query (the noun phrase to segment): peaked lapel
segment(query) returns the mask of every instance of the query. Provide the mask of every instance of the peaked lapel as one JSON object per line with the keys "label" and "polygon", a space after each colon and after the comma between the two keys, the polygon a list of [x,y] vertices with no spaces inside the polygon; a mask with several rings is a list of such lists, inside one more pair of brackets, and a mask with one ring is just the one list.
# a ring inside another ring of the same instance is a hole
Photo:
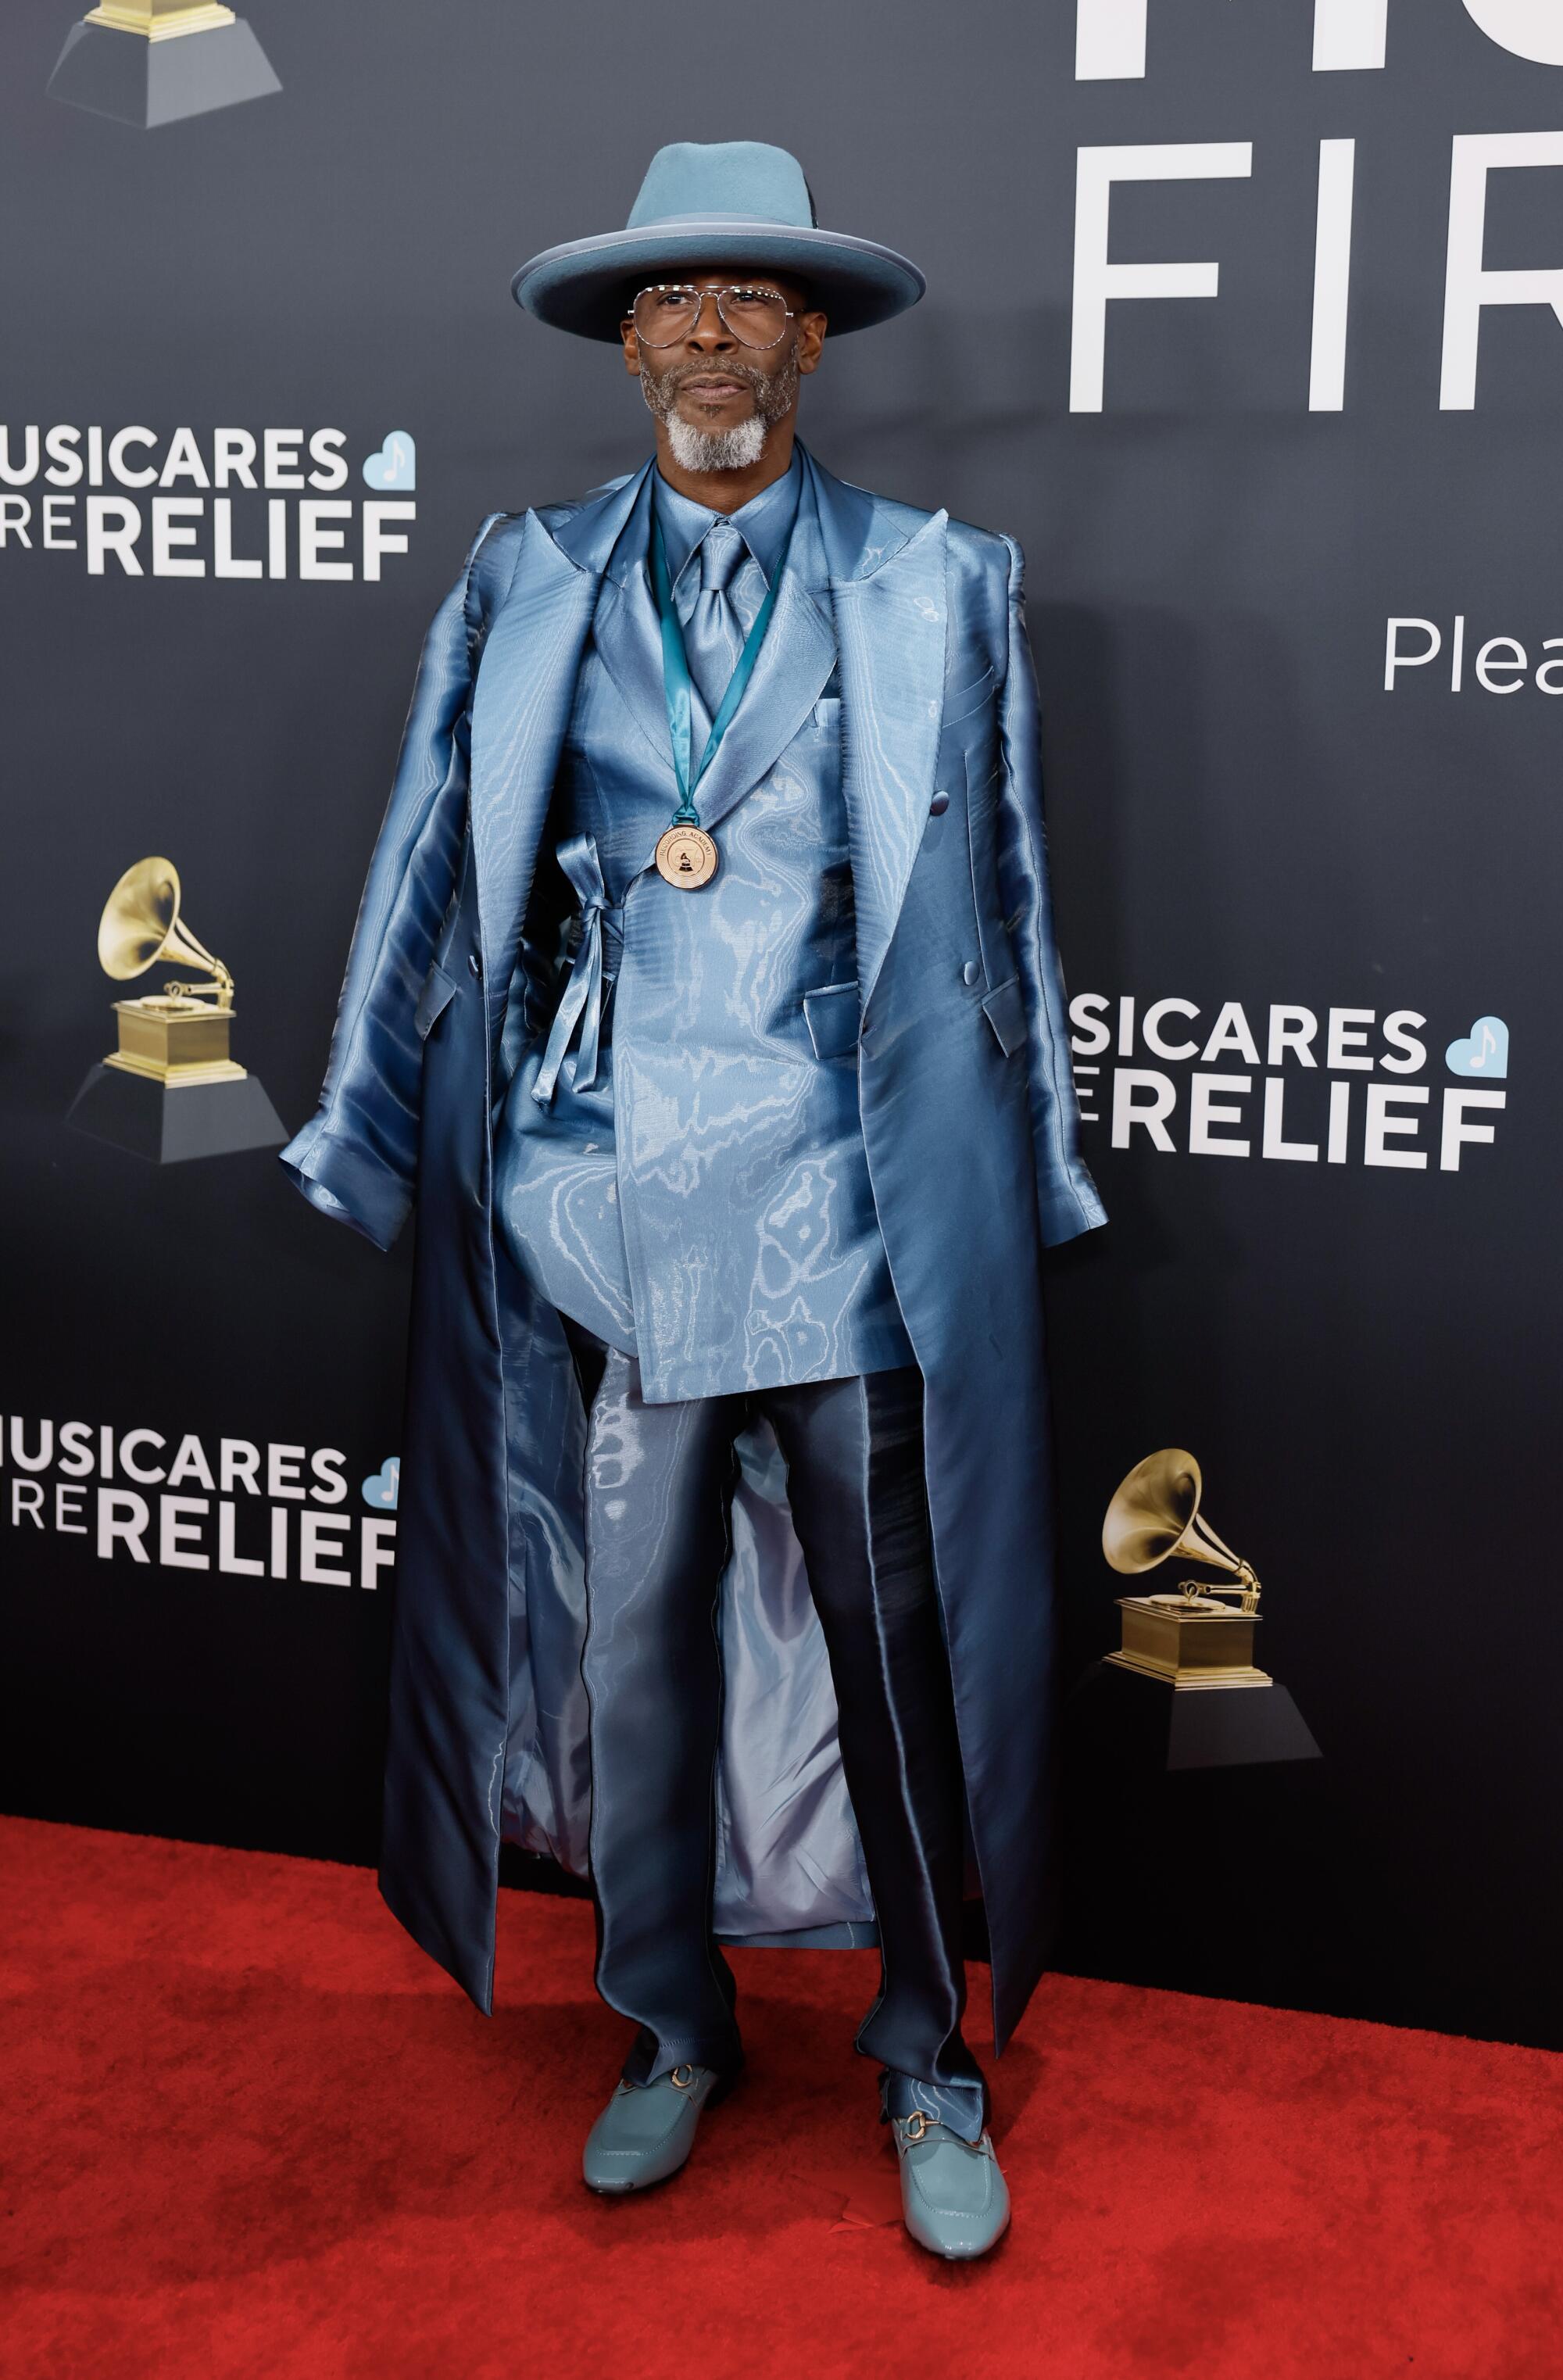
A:
{"label": "peaked lapel", "polygon": [[[777,602],[742,700],[694,795],[701,825],[711,827],[762,780],[806,720],[835,663],[835,645],[827,616],[808,587],[825,588],[823,556],[809,488],[806,482]],[[597,653],[664,773],[672,801],[677,798],[664,689],[660,624],[645,552],[648,543],[651,483],[648,473],[626,518],[623,544],[630,559],[605,588],[591,625]],[[692,690],[695,751],[697,759],[709,728],[709,716],[697,690]]]}
{"label": "peaked lapel", "polygon": [[539,847],[574,699],[578,665],[602,581],[600,575],[638,491],[644,471],[556,517],[530,511],[524,519],[519,551],[507,591],[494,609],[473,694],[471,737],[471,830],[491,1033],[503,1020]]}
{"label": "peaked lapel", "polygon": [[854,891],[860,1002],[866,1013],[894,932],[928,816],[942,720],[948,604],[945,511],[927,516],[838,481],[806,455],[831,576],[830,586],[842,685],[842,781]]}
{"label": "peaked lapel", "polygon": [[776,603],[748,684],[714,757],[694,793],[694,803],[704,827],[718,822],[742,797],[760,783],[803,725],[829,679],[836,657],[833,635],[813,597],[789,565],[783,572]]}

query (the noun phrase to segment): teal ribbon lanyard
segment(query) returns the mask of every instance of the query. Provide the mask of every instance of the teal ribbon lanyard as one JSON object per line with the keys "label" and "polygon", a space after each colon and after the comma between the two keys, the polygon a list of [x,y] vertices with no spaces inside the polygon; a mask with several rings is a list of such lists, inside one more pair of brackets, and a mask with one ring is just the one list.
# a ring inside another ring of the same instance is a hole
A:
{"label": "teal ribbon lanyard", "polygon": [[711,725],[698,766],[692,771],[692,684],[682,628],[673,603],[671,579],[660,522],[653,516],[651,549],[652,577],[660,624],[664,688],[674,766],[681,799],[671,822],[699,826],[692,795],[720,745],[751,677],[775,604],[791,540],[791,530]]}

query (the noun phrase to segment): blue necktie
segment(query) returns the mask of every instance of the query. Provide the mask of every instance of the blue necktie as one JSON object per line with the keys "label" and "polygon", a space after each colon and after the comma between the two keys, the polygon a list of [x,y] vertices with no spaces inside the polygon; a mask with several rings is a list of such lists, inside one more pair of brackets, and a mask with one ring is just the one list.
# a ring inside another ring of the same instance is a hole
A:
{"label": "blue necktie", "polygon": [[764,599],[768,582],[741,534],[726,518],[719,516],[709,529],[699,547],[700,577],[692,600],[693,572],[683,573],[676,601],[691,676],[710,717],[717,710],[741,654],[745,637]]}

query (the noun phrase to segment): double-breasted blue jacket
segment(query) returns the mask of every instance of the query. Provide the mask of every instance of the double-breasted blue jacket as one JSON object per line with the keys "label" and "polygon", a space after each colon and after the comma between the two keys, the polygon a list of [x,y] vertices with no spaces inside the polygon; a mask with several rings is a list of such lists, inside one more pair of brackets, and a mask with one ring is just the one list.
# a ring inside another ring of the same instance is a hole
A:
{"label": "double-breasted blue jacket", "polygon": [[[427,638],[397,772],[359,906],[320,1106],[281,1160],[312,1203],[388,1246],[416,1199],[418,1210],[403,1462],[381,1888],[404,1924],[486,2010],[492,2005],[495,1893],[502,1840],[585,1873],[590,1779],[582,1680],[584,1404],[560,1318],[495,1241],[493,1148],[510,1080],[539,1031],[536,906],[551,871],[545,829],[584,647],[649,465],[580,501],[487,520]],[[1053,935],[1040,793],[1037,698],[1014,540],[852,488],[803,455],[829,578],[780,602],[743,704],[711,769],[764,768],[793,730],[766,686],[784,650],[789,603],[828,605],[839,671],[842,779],[854,897],[860,1113],[874,1200],[902,1318],[925,1378],[925,1463],[935,1560],[956,1702],[975,1886],[986,1903],[998,2046],[1015,2024],[1046,1959],[1057,1899],[1051,1755],[1052,1567],[1041,1251],[1105,1220],[1079,1151],[1062,977]],[[828,1668],[769,1430],[745,1432],[720,1615],[726,1681],[719,1796],[716,1927],[728,1939],[861,1939],[874,1914],[839,1759]]]}

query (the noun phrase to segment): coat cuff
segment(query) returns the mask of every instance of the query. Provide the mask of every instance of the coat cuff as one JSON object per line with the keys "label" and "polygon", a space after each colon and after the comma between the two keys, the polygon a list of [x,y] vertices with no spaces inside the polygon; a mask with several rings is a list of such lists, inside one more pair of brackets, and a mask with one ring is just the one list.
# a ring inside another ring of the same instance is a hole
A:
{"label": "coat cuff", "polygon": [[297,1188],[321,1213],[352,1226],[383,1252],[391,1247],[412,1205],[411,1190],[402,1178],[378,1160],[332,1138],[321,1118],[305,1126],[279,1153],[279,1161]]}
{"label": "coat cuff", "polygon": [[1099,1197],[1072,1192],[1067,1196],[1045,1194],[1039,1203],[1043,1245],[1049,1247],[1060,1245],[1106,1223],[1109,1218]]}

